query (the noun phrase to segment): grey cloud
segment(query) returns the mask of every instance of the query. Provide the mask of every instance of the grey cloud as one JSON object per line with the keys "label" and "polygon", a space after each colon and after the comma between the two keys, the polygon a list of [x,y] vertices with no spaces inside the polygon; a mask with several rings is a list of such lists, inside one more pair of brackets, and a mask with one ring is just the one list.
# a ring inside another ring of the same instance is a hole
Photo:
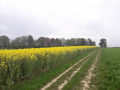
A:
{"label": "grey cloud", "polygon": [[100,38],[106,38],[108,42],[108,46],[120,46],[119,39],[120,39],[119,35],[120,31],[120,7],[119,5],[120,1],[118,0],[73,0],[60,0],[62,1],[50,0],[52,1],[47,0],[41,1],[37,0],[31,1],[33,0],[10,0],[12,1],[6,0],[1,0],[0,3],[0,35],[7,35],[12,39],[17,37],[18,36],[22,36],[31,34],[32,35],[36,38],[42,36],[66,38],[76,37],[77,38],[81,37],[90,38],[94,40],[98,43]]}

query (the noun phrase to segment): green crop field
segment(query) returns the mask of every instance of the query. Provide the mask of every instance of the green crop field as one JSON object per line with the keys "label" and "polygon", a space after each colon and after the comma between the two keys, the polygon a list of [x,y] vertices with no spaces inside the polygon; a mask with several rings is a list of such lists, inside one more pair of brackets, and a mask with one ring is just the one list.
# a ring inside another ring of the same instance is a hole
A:
{"label": "green crop field", "polygon": [[97,66],[94,72],[96,75],[92,80],[91,84],[95,85],[95,87],[92,87],[91,90],[120,90],[120,48],[103,48],[102,51],[100,59],[97,64]]}

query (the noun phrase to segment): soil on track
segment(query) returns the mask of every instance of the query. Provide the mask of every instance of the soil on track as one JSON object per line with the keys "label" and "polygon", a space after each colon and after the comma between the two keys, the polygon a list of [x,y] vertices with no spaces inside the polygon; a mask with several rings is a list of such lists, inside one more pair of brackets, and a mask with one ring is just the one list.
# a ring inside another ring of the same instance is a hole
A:
{"label": "soil on track", "polygon": [[95,68],[95,66],[97,62],[101,52],[101,49],[96,57],[95,61],[92,65],[90,69],[89,68],[88,73],[86,77],[84,77],[86,78],[81,81],[83,84],[83,90],[88,90],[90,87],[91,78],[95,76],[93,73],[93,71]]}
{"label": "soil on track", "polygon": [[88,55],[74,64],[74,65],[70,67],[65,71],[59,75],[59,76],[55,78],[50,82],[42,88],[39,90],[45,90],[51,86],[53,84],[65,74],[68,72],[77,65],[84,60],[85,60],[81,66],[75,71],[74,71],[70,77],[67,78],[69,79],[64,81],[64,83],[63,83],[59,86],[59,90],[61,90],[68,82],[68,80],[73,79],[72,78],[80,69],[84,64],[86,62],[87,62],[88,59],[86,60],[85,59],[92,55],[95,51],[94,51]]}
{"label": "soil on track", "polygon": [[89,59],[89,58],[83,62],[81,66],[80,64],[80,67],[75,70],[69,78],[68,76],[66,81],[65,79],[63,84],[62,82],[61,86],[60,84],[58,88],[60,90],[62,90],[62,89],[72,78],[81,68]]}

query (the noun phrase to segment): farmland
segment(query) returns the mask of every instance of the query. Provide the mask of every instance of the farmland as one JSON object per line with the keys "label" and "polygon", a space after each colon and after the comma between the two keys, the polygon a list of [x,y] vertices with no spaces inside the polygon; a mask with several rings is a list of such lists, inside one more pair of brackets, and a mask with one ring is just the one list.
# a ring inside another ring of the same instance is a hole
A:
{"label": "farmland", "polygon": [[120,90],[120,48],[105,48],[103,49],[102,50],[102,51],[100,59],[97,64],[97,66],[94,72],[95,76],[96,75],[92,80],[91,85],[93,85],[96,87],[91,87],[91,90]]}
{"label": "farmland", "polygon": [[120,59],[119,61],[120,53],[120,48],[100,48],[93,46],[72,46],[70,47],[61,47],[43,48],[29,49],[9,50],[1,50],[0,57],[1,62],[0,67],[1,67],[0,78],[1,82],[0,80],[1,89],[10,90],[8,89],[17,90],[68,90],[119,90],[120,88]]}
{"label": "farmland", "polygon": [[71,60],[72,60],[81,54],[88,49],[93,48],[95,48],[95,46],[78,46],[74,47],[58,47],[48,48],[28,49],[10,50],[1,50],[0,53],[0,71],[1,69],[0,78],[0,84],[6,86],[10,88],[12,85],[12,84],[28,79],[32,78],[32,77],[38,73],[42,73],[50,70],[54,68],[58,67]]}

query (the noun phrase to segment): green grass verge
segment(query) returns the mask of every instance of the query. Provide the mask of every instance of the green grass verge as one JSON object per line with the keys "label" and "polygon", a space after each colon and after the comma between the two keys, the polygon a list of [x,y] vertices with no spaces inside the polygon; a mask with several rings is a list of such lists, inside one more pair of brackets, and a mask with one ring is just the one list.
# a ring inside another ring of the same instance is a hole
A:
{"label": "green grass verge", "polygon": [[95,75],[96,73],[96,76],[92,79],[92,83],[90,83],[96,87],[91,87],[90,90],[120,90],[120,48],[103,48],[100,59],[97,65],[97,67],[94,72]]}
{"label": "green grass verge", "polygon": [[[66,63],[62,66],[55,68],[51,70],[37,75],[30,80],[26,80],[19,83],[15,84],[11,87],[11,90],[37,90],[44,86],[45,85],[49,82],[54,78],[59,75],[59,74],[63,72],[67,69],[73,64],[77,62],[77,61],[81,59],[96,49],[89,49],[91,50],[87,50],[83,52],[80,56],[73,60],[72,60],[67,63]],[[10,87],[9,89],[5,87],[1,89],[6,90],[10,90]]]}

